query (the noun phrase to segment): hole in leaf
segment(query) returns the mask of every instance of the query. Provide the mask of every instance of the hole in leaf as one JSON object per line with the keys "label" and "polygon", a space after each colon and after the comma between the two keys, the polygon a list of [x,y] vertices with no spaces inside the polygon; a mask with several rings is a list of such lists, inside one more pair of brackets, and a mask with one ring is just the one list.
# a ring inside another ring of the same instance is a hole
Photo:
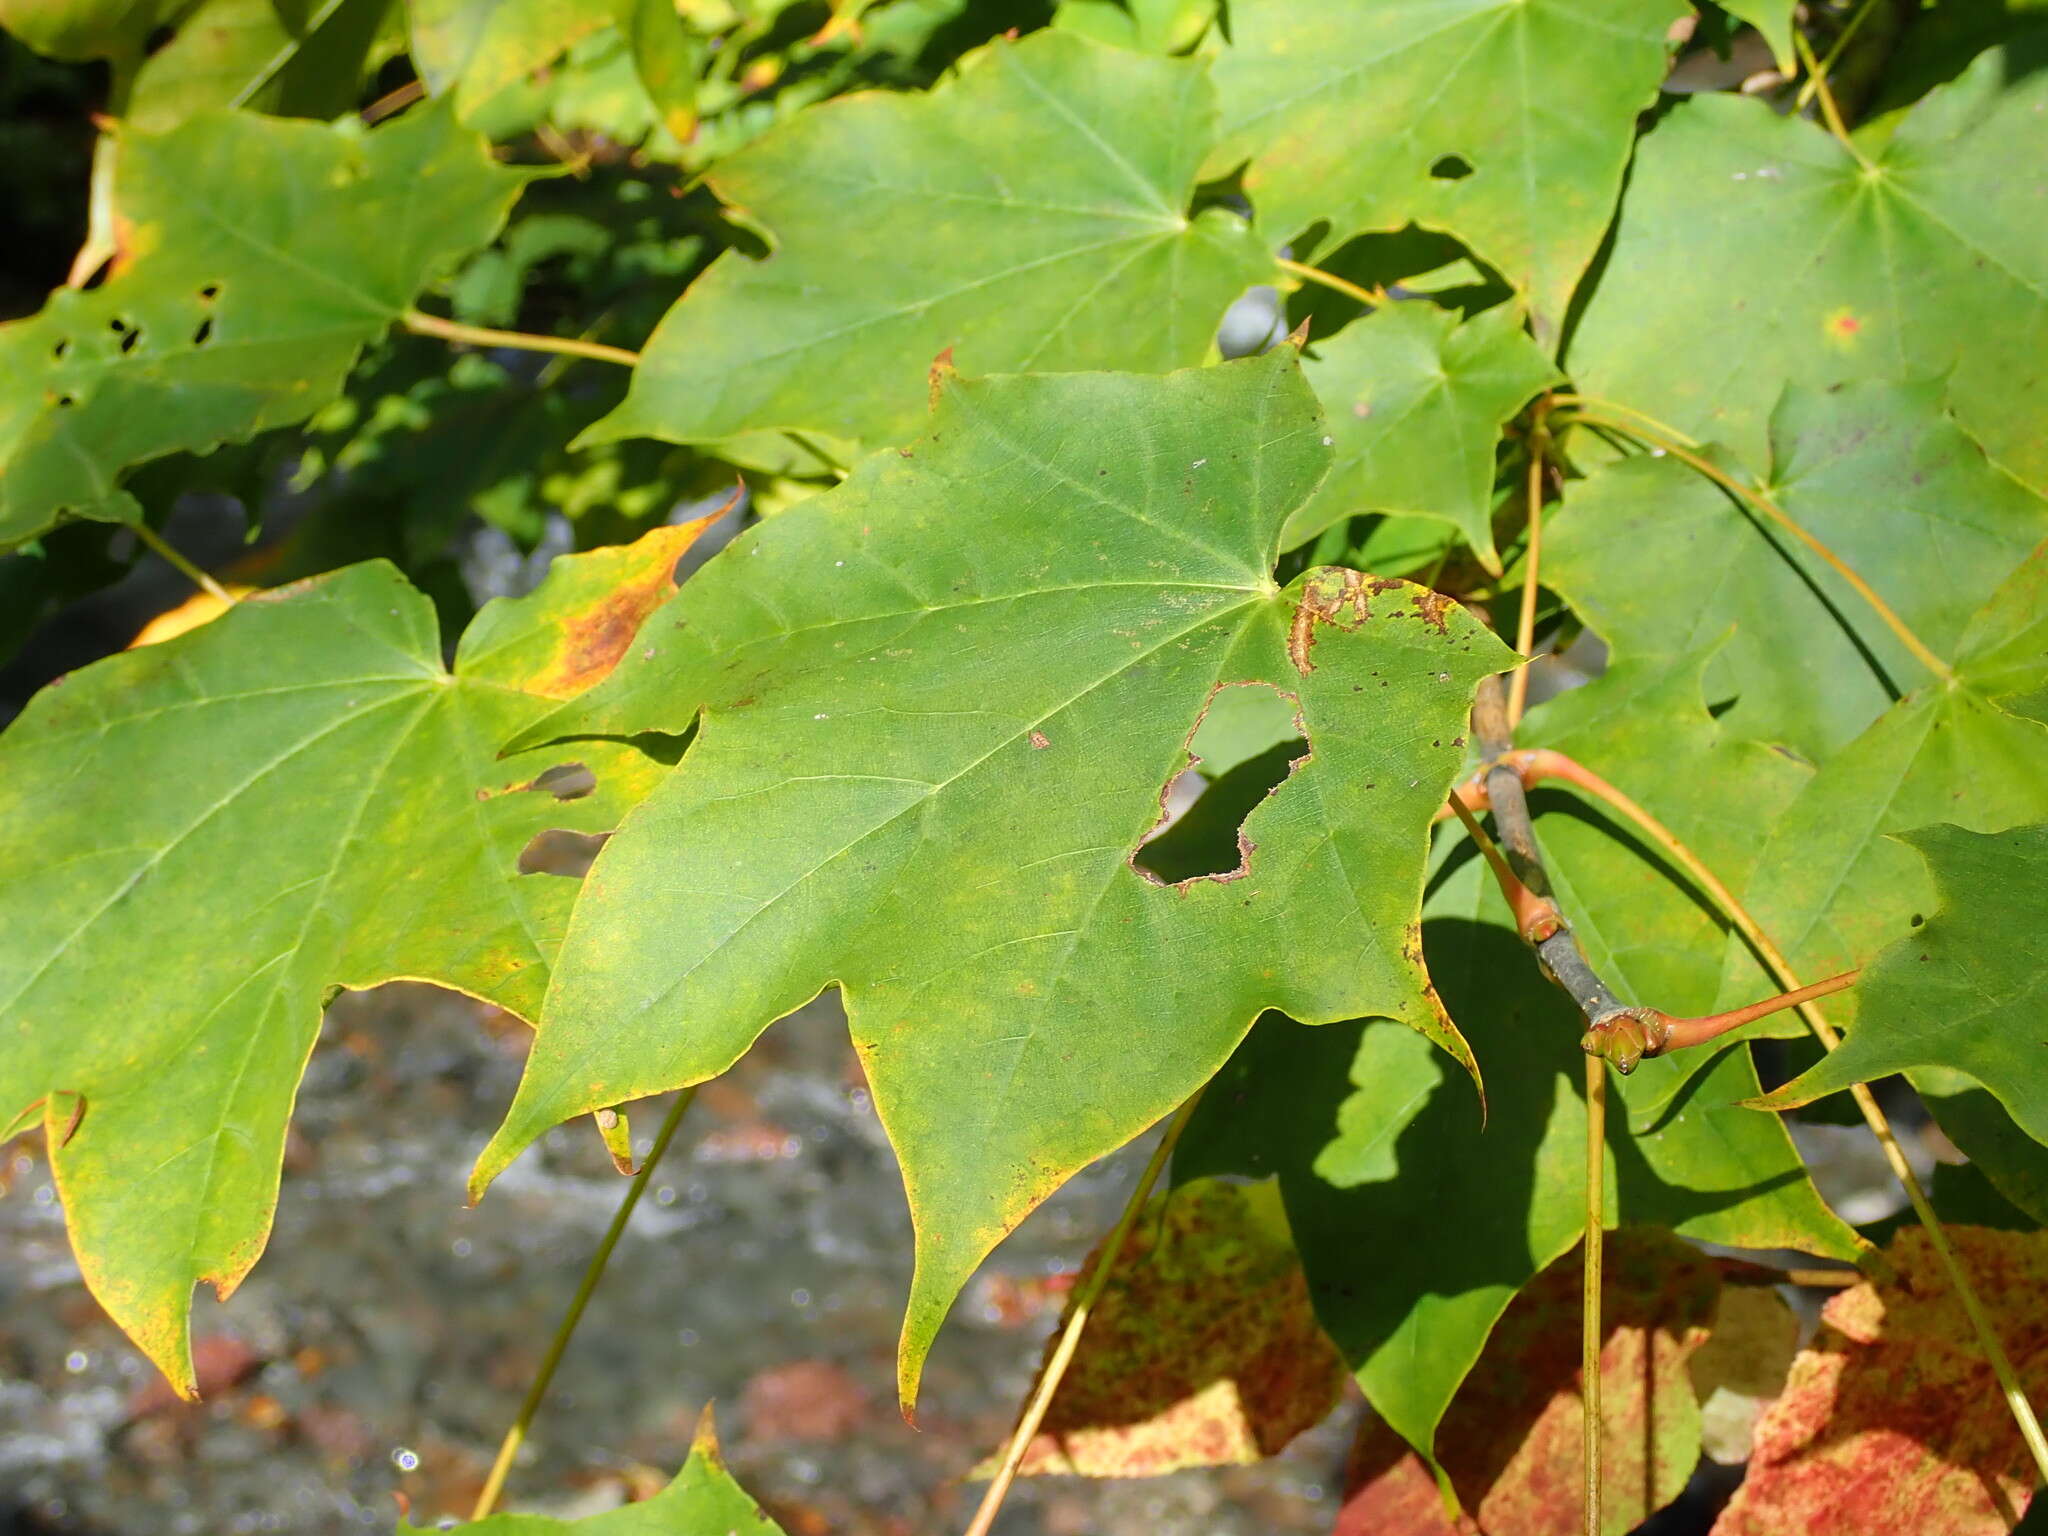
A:
{"label": "hole in leaf", "polygon": [[57,396],[56,405],[61,408],[67,408],[75,405],[75,397],[69,393],[62,393]]}
{"label": "hole in leaf", "polygon": [[582,879],[609,838],[610,833],[588,834],[559,829],[549,829],[536,834],[521,852],[517,867],[521,874],[543,873]]}
{"label": "hole in leaf", "polygon": [[1188,767],[1175,774],[1161,792],[1161,818],[1129,858],[1133,869],[1156,883],[1177,885],[1197,879],[1232,880],[1247,874],[1254,845],[1243,828],[1250,815],[1311,753],[1302,736],[1293,697],[1267,685],[1219,685],[1188,740]]}
{"label": "hole in leaf", "polygon": [[209,341],[213,332],[213,319],[209,316],[202,320],[194,332],[191,340],[195,346],[203,346]]}
{"label": "hole in leaf", "polygon": [[1429,174],[1435,179],[1445,181],[1461,180],[1473,174],[1474,167],[1460,155],[1448,154],[1438,158],[1431,166]]}
{"label": "hole in leaf", "polygon": [[217,298],[222,290],[219,283],[210,283],[205,285],[198,290],[198,297],[203,302],[211,302]]}
{"label": "hole in leaf", "polygon": [[139,344],[142,336],[140,328],[124,332],[120,341],[119,350],[125,355],[133,352]]}
{"label": "hole in leaf", "polygon": [[68,338],[58,339],[53,347],[51,355],[53,361],[61,361],[68,353],[71,344]]}
{"label": "hole in leaf", "polygon": [[596,786],[595,774],[584,764],[575,760],[549,767],[523,787],[549,793],[559,801],[569,801],[581,798],[593,792]]}
{"label": "hole in leaf", "polygon": [[129,328],[127,322],[119,316],[109,318],[108,328],[118,336],[125,333]]}

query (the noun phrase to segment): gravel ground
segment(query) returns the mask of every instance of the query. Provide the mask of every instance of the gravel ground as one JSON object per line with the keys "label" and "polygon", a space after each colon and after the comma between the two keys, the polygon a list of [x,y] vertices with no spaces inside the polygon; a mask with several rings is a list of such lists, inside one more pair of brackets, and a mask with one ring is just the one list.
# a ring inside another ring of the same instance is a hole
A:
{"label": "gravel ground", "polygon": [[[467,1511],[507,1420],[623,1188],[588,1126],[562,1127],[512,1168],[477,1210],[462,1207],[464,1173],[511,1094],[525,1047],[524,1028],[461,997],[397,985],[336,1004],[299,1100],[273,1239],[249,1281],[224,1305],[203,1290],[194,1309],[202,1371],[215,1385],[202,1406],[183,1408],[101,1314],[80,1281],[36,1138],[0,1150],[0,1536],[63,1532],[129,1536],[390,1530],[403,1499],[421,1523]],[[703,1091],[616,1254],[511,1482],[511,1505],[560,1515],[593,1513],[660,1485],[685,1454],[697,1412],[714,1400],[732,1468],[795,1536],[949,1531],[961,1526],[977,1492],[963,1474],[1007,1429],[1058,1310],[1063,1276],[1114,1218],[1143,1163],[1143,1142],[1080,1176],[995,1255],[940,1338],[927,1378],[919,1433],[893,1408],[893,1351],[910,1262],[910,1224],[896,1171],[830,996],[775,1027],[734,1073]],[[1008,1536],[1189,1532],[1241,1536],[1329,1530],[1355,1403],[1263,1466],[1116,1483],[1053,1478],[1020,1484],[998,1528]],[[662,1106],[636,1114],[636,1140],[650,1138]]]}

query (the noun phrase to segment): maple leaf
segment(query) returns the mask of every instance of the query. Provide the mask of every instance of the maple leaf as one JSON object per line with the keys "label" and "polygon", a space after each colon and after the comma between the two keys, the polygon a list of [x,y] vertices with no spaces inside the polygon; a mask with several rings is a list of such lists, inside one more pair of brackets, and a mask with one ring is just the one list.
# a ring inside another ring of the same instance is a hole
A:
{"label": "maple leaf", "polygon": [[[1189,1467],[1248,1464],[1273,1454],[1327,1416],[1340,1400],[1346,1374],[1341,1359],[1316,1320],[1278,1193],[1272,1185],[1195,1179],[1153,1199],[1127,1235],[1069,1366],[1019,1467],[1020,1475],[1067,1473],[1098,1477],[1154,1476]],[[1083,1267],[1087,1273],[1102,1259],[1099,1245]]]}
{"label": "maple leaf", "polygon": [[[928,95],[857,94],[809,111],[718,163],[712,186],[771,233],[776,249],[760,261],[730,251],[691,286],[650,337],[626,401],[579,442],[645,434],[683,443],[711,440],[758,428],[799,428],[878,443],[915,430],[927,403],[927,366],[944,351],[967,372],[1179,367],[1200,361],[1229,302],[1273,270],[1246,222],[1222,208],[1187,212],[1216,111],[1204,61],[1151,58],[1051,30],[996,44]],[[1133,306],[1153,311],[1141,326],[1127,321]]]}
{"label": "maple leaf", "polygon": [[[1909,1226],[1887,1248],[1890,1274],[1844,1291],[1826,1303],[1819,1335],[1796,1358],[1786,1389],[1758,1424],[1748,1477],[1714,1528],[1714,1536],[1860,1536],[1876,1528],[1941,1536],[1989,1536],[2007,1531],[2033,1498],[2033,1466],[1981,1345],[1925,1232]],[[1944,1230],[1989,1312],[2023,1385],[2037,1396],[2048,1384],[2048,1235],[1947,1225]]]}
{"label": "maple leaf", "polygon": [[[1427,985],[1416,935],[1427,827],[1459,763],[1472,687],[1511,654],[1448,598],[1404,583],[1320,569],[1283,588],[1272,576],[1282,525],[1326,471],[1328,434],[1291,350],[1173,375],[1037,375],[948,382],[924,437],[866,460],[843,485],[743,533],[652,618],[614,676],[520,738],[697,729],[679,771],[605,847],[581,899],[517,1100],[477,1166],[476,1189],[560,1119],[717,1075],[769,1024],[835,982],[905,1176],[919,1247],[899,1371],[906,1402],[942,1315],[977,1263],[1070,1173],[1129,1139],[1199,1088],[1268,1005],[1312,1021],[1375,1013],[1405,1021],[1471,1062]],[[1210,700],[1235,686],[1289,694],[1311,752],[1245,820],[1235,864],[1169,884],[1136,860]]]}
{"label": "maple leaf", "polygon": [[[631,547],[563,559],[533,595],[486,606],[445,670],[433,605],[380,561],[247,598],[199,629],[86,667],[36,698],[0,742],[0,1029],[0,1124],[42,1122],[79,1265],[97,1300],[182,1392],[194,1387],[187,1340],[190,1290],[202,1278],[227,1295],[255,1264],[268,1235],[293,1097],[331,991],[405,978],[432,980],[534,1019],[578,882],[521,869],[522,851],[544,830],[606,833],[664,771],[631,747],[605,742],[499,760],[503,740],[608,670],[651,602],[675,590],[669,573],[703,523],[659,529]],[[549,773],[573,757],[587,775]]]}
{"label": "maple leaf", "polygon": [[[1355,1449],[1335,1536],[1551,1536],[1576,1526],[1584,1506],[1582,1386],[1578,1322],[1585,1277],[1576,1250],[1546,1269],[1508,1308],[1443,1421],[1437,1459],[1468,1516],[1449,1515],[1429,1467],[1384,1423],[1367,1427]],[[1606,1239],[1601,1365],[1602,1532],[1623,1536],[1682,1492],[1699,1457],[1700,1412],[1688,1364],[1709,1337],[1721,1288],[1711,1259],[1654,1228],[1622,1228]]]}
{"label": "maple leaf", "polygon": [[221,112],[202,113],[161,134],[122,130],[115,192],[123,248],[107,281],[90,290],[58,289],[38,315],[0,327],[0,550],[37,536],[65,516],[133,521],[141,510],[120,482],[131,466],[181,450],[202,452],[308,416],[336,395],[362,347],[392,325],[430,276],[493,237],[528,175],[496,165],[483,138],[459,128],[447,111],[429,109],[371,131]]}

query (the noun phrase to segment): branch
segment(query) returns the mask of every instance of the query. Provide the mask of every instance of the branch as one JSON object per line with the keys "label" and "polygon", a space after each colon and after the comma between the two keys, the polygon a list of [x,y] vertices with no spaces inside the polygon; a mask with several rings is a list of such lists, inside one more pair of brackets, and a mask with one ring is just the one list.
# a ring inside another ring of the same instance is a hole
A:
{"label": "branch", "polygon": [[481,347],[494,347],[559,354],[609,362],[630,368],[638,364],[640,355],[627,349],[577,339],[474,327],[428,315],[414,309],[407,309],[400,315],[400,324],[414,333]]}
{"label": "branch", "polygon": [[[1685,844],[1626,795],[1565,755],[1550,751],[1497,752],[1500,689],[1496,678],[1486,680],[1474,706],[1474,726],[1488,764],[1482,775],[1485,795],[1497,805],[1502,793],[1510,794],[1524,824],[1528,823],[1523,783],[1556,776],[1620,811],[1681,866],[1716,903],[1787,993],[1770,1003],[1797,1008],[1825,1049],[1836,1050],[1842,1038],[1814,1004],[1823,991],[1839,990],[1840,976],[1807,988],[1800,984],[1788,960],[1744,906]],[[1855,1083],[1849,1090],[1937,1253],[2000,1386],[2001,1392],[2042,1477],[2048,1480],[2048,1438],[1971,1281],[1940,1222],[1889,1121],[1866,1083]],[[1469,784],[1454,793],[1454,803],[1462,808],[1475,787]]]}
{"label": "branch", "polygon": [[1298,278],[1327,288],[1375,308],[1385,305],[1388,301],[1383,289],[1365,287],[1309,264],[1277,256],[1274,263],[1282,270]]}
{"label": "branch", "polygon": [[695,1086],[679,1092],[658,1132],[647,1157],[631,1181],[555,1333],[493,1463],[469,1519],[480,1522],[491,1513],[503,1489],[509,1471],[552,1380],[559,1363],[616,1246],[624,1232],[656,1166],[660,1162],[696,1093]]}
{"label": "branch", "polygon": [[[1489,863],[1513,913],[1519,933],[1536,952],[1546,974],[1574,999],[1588,1022],[1580,1047],[1628,1075],[1642,1059],[1706,1044],[1750,1022],[1850,987],[1860,973],[1852,970],[1807,987],[1796,987],[1744,1007],[1703,1017],[1674,1016],[1652,1006],[1622,1004],[1591,966],[1552,895],[1535,841],[1526,796],[1527,787],[1548,778],[1561,778],[1618,807],[1691,874],[1725,910],[1735,905],[1733,896],[1671,833],[1633,801],[1565,755],[1553,751],[1504,748],[1510,728],[1498,678],[1482,683],[1473,712],[1474,734],[1488,765],[1473,779],[1453,791],[1448,808],[1460,818]],[[1508,851],[1502,852],[1478,825],[1474,812],[1490,807]]]}
{"label": "branch", "polygon": [[1589,1053],[1610,1060],[1625,1075],[1641,1060],[1708,1043],[1753,1021],[1849,988],[1860,977],[1860,969],[1853,969],[1823,981],[1722,1013],[1696,1017],[1674,1017],[1653,1008],[1638,1008],[1588,1030],[1581,1045]]}
{"label": "branch", "polygon": [[[1523,783],[1515,768],[1505,761],[1512,748],[1505,692],[1497,676],[1481,681],[1472,716],[1475,740],[1485,763],[1480,779],[1506,854],[1495,865],[1496,877],[1515,912],[1519,932],[1536,954],[1545,974],[1573,998],[1593,1031],[1614,1019],[1636,1012],[1620,1002],[1593,969],[1556,904],[1535,841]],[[1453,795],[1452,806],[1469,827],[1475,826],[1462,796]]]}

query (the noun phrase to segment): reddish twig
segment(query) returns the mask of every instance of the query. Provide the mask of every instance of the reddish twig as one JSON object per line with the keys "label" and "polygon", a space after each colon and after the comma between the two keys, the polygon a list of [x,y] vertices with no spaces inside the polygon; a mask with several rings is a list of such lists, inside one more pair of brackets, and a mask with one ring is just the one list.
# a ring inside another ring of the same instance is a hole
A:
{"label": "reddish twig", "polygon": [[1675,1017],[1653,1008],[1638,1008],[1588,1030],[1581,1043],[1586,1052],[1610,1060],[1625,1075],[1641,1060],[1708,1043],[1753,1021],[1849,988],[1861,974],[1858,968],[1790,992],[1776,995],[1738,1009],[1700,1017]]}
{"label": "reddish twig", "polygon": [[[1481,774],[1486,802],[1493,815],[1501,847],[1490,863],[1515,915],[1518,931],[1535,952],[1544,973],[1572,997],[1593,1029],[1634,1011],[1620,1001],[1595,972],[1555,902],[1535,840],[1522,779],[1507,759],[1512,745],[1505,692],[1497,676],[1481,681],[1472,714],[1474,736],[1486,765]],[[1477,826],[1462,793],[1454,793],[1450,805],[1470,829]]]}
{"label": "reddish twig", "polygon": [[[1716,903],[1786,992],[1752,1008],[1795,1006],[1826,1050],[1835,1050],[1842,1038],[1815,1004],[1824,991],[1840,990],[1841,976],[1808,988],[1799,982],[1786,956],[1733,894],[1692,850],[1632,799],[1566,755],[1548,750],[1492,751],[1480,718],[1487,695],[1483,689],[1474,712],[1475,730],[1489,759],[1484,783],[1498,821],[1503,798],[1510,798],[1526,824],[1525,783],[1555,777],[1614,807],[1680,866]],[[1938,1255],[2040,1473],[2048,1480],[2048,1438],[1971,1281],[1940,1222],[1889,1121],[1866,1084],[1856,1082],[1849,1090]],[[1589,1037],[1601,1032],[1602,1020],[1589,1016]],[[1497,680],[1488,680],[1498,697]]]}

